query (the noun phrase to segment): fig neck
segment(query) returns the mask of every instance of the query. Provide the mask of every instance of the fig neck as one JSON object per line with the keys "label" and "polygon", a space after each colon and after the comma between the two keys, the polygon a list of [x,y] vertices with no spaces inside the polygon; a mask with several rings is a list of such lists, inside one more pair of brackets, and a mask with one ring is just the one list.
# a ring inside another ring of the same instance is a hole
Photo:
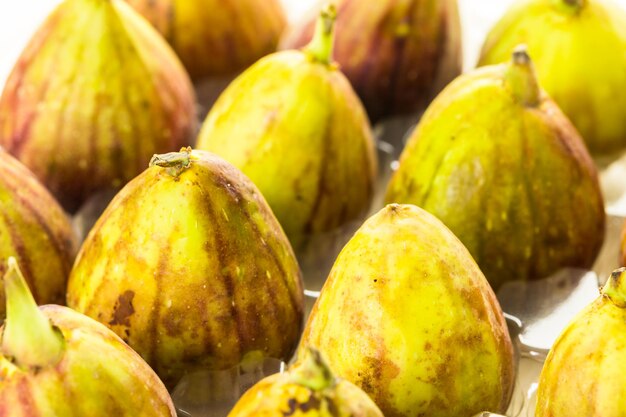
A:
{"label": "fig neck", "polygon": [[291,381],[315,391],[323,390],[332,387],[335,383],[335,379],[332,372],[319,351],[311,347],[306,347],[303,352],[303,356],[301,360],[290,369],[289,373]]}
{"label": "fig neck", "polygon": [[579,10],[583,8],[587,5],[588,0],[557,0],[561,3],[568,7],[572,8],[576,10]]}
{"label": "fig neck", "polygon": [[511,61],[507,65],[504,78],[504,84],[516,101],[521,104],[528,107],[536,107],[540,102],[540,89],[533,63],[528,53],[525,45],[519,45],[513,52]]}
{"label": "fig neck", "polygon": [[191,166],[191,157],[192,147],[181,148],[180,152],[172,152],[164,154],[154,154],[150,161],[149,167],[157,166],[159,167],[166,168],[166,172],[173,177],[178,177],[183,172]]}
{"label": "fig neck", "polygon": [[336,7],[332,4],[327,4],[321,11],[316,23],[314,35],[310,43],[304,47],[303,51],[306,53],[310,60],[316,62],[327,65],[333,65],[333,47],[334,41],[335,23],[337,15]]}
{"label": "fig neck", "polygon": [[601,290],[602,295],[607,298],[616,306],[620,308],[626,308],[626,268],[621,268],[614,271],[610,276],[607,282]]}
{"label": "fig neck", "polygon": [[1,354],[13,361],[19,368],[37,369],[56,365],[62,358],[65,347],[65,342],[63,336],[59,330],[53,327],[49,320],[38,307],[20,270],[15,258],[10,257],[8,261],[8,269],[4,276],[4,283],[6,299],[6,318],[0,346]]}

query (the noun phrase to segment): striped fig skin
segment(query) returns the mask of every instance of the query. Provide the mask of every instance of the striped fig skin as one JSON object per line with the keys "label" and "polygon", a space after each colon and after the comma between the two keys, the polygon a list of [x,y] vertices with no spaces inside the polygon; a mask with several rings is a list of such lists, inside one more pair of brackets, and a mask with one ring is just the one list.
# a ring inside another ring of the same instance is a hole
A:
{"label": "striped fig skin", "polygon": [[153,154],[174,150],[191,143],[196,125],[194,92],[188,76],[176,56],[153,28],[127,5],[119,0],[66,0],[48,18],[31,40],[19,59],[7,81],[0,102],[0,144],[30,168],[52,192],[68,211],[73,212],[92,194],[101,189],[118,188],[141,172]]}
{"label": "striped fig skin", "polygon": [[93,228],[80,251],[70,277],[68,288],[68,305],[110,327],[141,355],[170,387],[187,371],[195,368],[228,369],[244,359],[264,356],[288,360],[295,347],[301,331],[303,316],[303,290],[299,268],[287,239],[264,199],[254,185],[230,164],[207,152],[192,151],[192,165],[175,178],[160,167],[153,166],[129,183],[114,199]]}
{"label": "striped fig skin", "polygon": [[[38,304],[46,304],[50,303],[63,304],[65,300],[66,284],[78,246],[70,221],[58,203],[28,169],[10,155],[0,148],[0,278],[4,275],[7,257],[13,256],[18,259],[32,293]],[[0,322],[5,316],[5,297],[3,288],[0,284]]]}
{"label": "striped fig skin", "polygon": [[391,204],[365,222],[343,249],[336,261],[306,324],[297,357],[305,346],[312,346],[321,352],[336,375],[353,383],[370,395],[386,417],[411,417],[418,416],[441,417],[471,416],[483,410],[502,413],[506,411],[513,389],[515,378],[513,347],[502,311],[493,291],[466,248],[438,219],[416,206]]}
{"label": "striped fig skin", "polygon": [[47,367],[37,370],[22,369],[0,353],[0,417],[106,417],[110,416],[127,417],[176,417],[174,408],[166,388],[149,366],[115,334],[99,323],[65,307],[49,305],[40,308],[63,335],[65,340],[65,352],[60,362],[53,367]]}
{"label": "striped fig skin", "polygon": [[[373,124],[388,116],[407,114],[425,108],[433,97],[449,82],[462,72],[462,59],[461,31],[457,0],[381,0],[369,2],[361,0],[338,0],[337,36],[335,44],[335,58],[361,99]],[[299,48],[307,44],[312,37],[315,20],[311,14],[312,19],[288,32],[281,42],[281,49]]]}
{"label": "striped fig skin", "polygon": [[262,57],[276,50],[280,35],[286,24],[286,20],[280,1],[275,0],[125,0],[148,20],[167,40],[178,55],[193,79],[198,79],[211,76],[227,75],[241,71]]}

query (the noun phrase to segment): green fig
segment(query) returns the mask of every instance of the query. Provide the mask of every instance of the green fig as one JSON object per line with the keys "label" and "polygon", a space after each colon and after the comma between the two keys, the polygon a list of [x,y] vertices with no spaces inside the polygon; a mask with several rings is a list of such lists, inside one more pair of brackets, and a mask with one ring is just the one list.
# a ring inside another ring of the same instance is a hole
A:
{"label": "green fig", "polygon": [[[462,72],[462,54],[461,31],[457,0],[380,0],[369,2],[358,0],[338,0],[337,40],[335,46],[335,55],[338,63],[363,102],[373,123],[385,117],[408,114],[425,108],[432,99],[444,86]],[[287,49],[303,47],[312,37],[314,26],[314,19],[308,19],[286,34],[281,42],[281,47]]]}
{"label": "green fig", "polygon": [[537,68],[540,83],[578,129],[592,154],[605,154],[626,149],[626,96],[623,92],[626,87],[626,10],[612,0],[525,0],[516,2],[490,32],[482,49],[479,65],[490,65],[506,61],[512,49],[520,43],[526,44]]}
{"label": "green fig", "polygon": [[235,80],[220,97],[204,122],[197,144],[198,148],[214,152],[242,170],[260,189],[297,251],[305,244],[309,236],[332,231],[346,223],[361,219],[366,214],[372,198],[377,166],[373,135],[363,107],[347,80],[332,61],[332,47],[336,11],[332,5],[321,11],[315,39],[303,51],[283,51],[261,59]]}
{"label": "green fig", "polygon": [[612,273],[598,298],[578,314],[562,332],[555,342],[544,364],[539,381],[535,416],[540,417],[621,417],[626,415],[626,382],[623,377],[626,372],[626,268],[621,268]]}
{"label": "green fig", "polygon": [[69,306],[107,325],[118,334],[149,363],[170,388],[188,371],[196,369],[228,369],[242,362],[252,364],[266,357],[288,360],[295,349],[303,322],[303,292],[300,271],[289,242],[267,204],[252,182],[231,165],[207,152],[184,149],[179,152],[154,156],[148,169],[124,187],[107,208],[89,234],[80,251],[69,279],[67,299]]}
{"label": "green fig", "polygon": [[366,221],[343,249],[336,261],[306,324],[300,345],[316,347],[327,359],[330,368],[339,376],[354,383],[370,395],[386,416],[400,417],[405,416],[470,416],[486,409],[498,412],[506,411],[512,392],[515,370],[512,344],[504,317],[493,291],[466,248],[438,219],[416,206],[392,204],[386,207]]}
{"label": "green fig", "polygon": [[155,152],[164,152],[191,144],[196,124],[194,92],[188,76],[176,56],[153,28],[122,0],[65,0],[44,22],[23,52],[7,81],[0,100],[0,144],[32,170],[51,191],[68,211],[75,212],[86,199],[98,191],[106,189],[117,189],[140,173]]}
{"label": "green fig", "polygon": [[[78,246],[76,237],[69,219],[56,201],[27,168],[0,147],[0,260],[13,256],[19,260],[25,273],[25,278],[36,301],[40,304],[64,304],[66,284]],[[5,300],[0,278],[0,322],[5,318]],[[0,277],[4,275],[5,263],[0,261]]]}
{"label": "green fig", "polygon": [[9,258],[7,271],[4,276],[4,285],[7,296],[7,318],[0,330],[0,416],[7,417],[39,416],[44,417],[106,417],[114,415],[121,417],[175,417],[174,407],[165,387],[148,365],[115,334],[99,323],[68,308],[55,305],[46,305],[38,309],[14,258]]}
{"label": "green fig", "polygon": [[280,35],[286,23],[280,0],[125,0],[154,25],[169,43],[178,55],[193,79],[236,73],[244,69],[262,57],[276,50]]}
{"label": "green fig", "polygon": [[558,107],[539,87],[530,58],[524,48],[517,48],[510,63],[481,68],[458,78],[435,99],[412,134],[401,156],[399,167],[389,184],[385,201],[415,204],[432,213],[445,223],[466,246],[495,290],[507,280],[543,279],[563,267],[591,267],[604,239],[605,212],[596,169],[579,134]]}
{"label": "green fig", "polygon": [[283,417],[293,415],[297,415],[301,417],[383,417],[382,413],[373,401],[359,388],[348,381],[336,378],[319,352],[312,348],[306,348],[303,354],[304,358],[284,373],[269,376],[257,383],[242,396],[227,417]]}

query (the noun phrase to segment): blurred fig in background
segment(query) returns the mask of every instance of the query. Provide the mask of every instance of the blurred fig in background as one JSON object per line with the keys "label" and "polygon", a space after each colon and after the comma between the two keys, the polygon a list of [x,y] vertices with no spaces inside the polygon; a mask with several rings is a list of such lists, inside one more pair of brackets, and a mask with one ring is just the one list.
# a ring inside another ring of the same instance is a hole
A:
{"label": "blurred fig in background", "polygon": [[513,48],[520,43],[526,44],[536,66],[540,83],[578,129],[592,154],[609,154],[626,149],[626,56],[626,10],[612,0],[523,0],[515,2],[507,13],[490,32],[483,47],[479,65],[487,65],[505,62]]}
{"label": "blurred fig in background", "polygon": [[605,219],[604,205],[596,169],[580,135],[554,102],[539,87],[531,60],[524,48],[517,48],[508,63],[481,68],[457,78],[433,101],[410,138],[400,160],[400,164],[387,189],[387,202],[416,204],[440,218],[467,247],[492,286],[496,289],[507,280],[543,279],[563,267],[591,267],[603,243]]}
{"label": "blurred fig in background", "polygon": [[[341,68],[362,100],[373,123],[390,116],[403,115],[423,110],[437,93],[462,71],[462,55],[461,32],[457,0],[379,0],[375,1],[355,0],[338,0],[337,39],[335,45],[335,57]],[[287,32],[281,42],[281,49],[301,48],[310,41],[313,34],[315,20],[311,18]]]}
{"label": "blurred fig in background", "polygon": [[[70,221],[58,203],[32,173],[18,161],[7,153],[0,146],[0,278],[4,273],[6,264],[5,259],[11,256],[16,257],[20,263],[31,291],[38,304],[64,304],[66,284],[77,249],[77,243]],[[0,286],[0,322],[4,319],[5,313],[4,289]]]}
{"label": "blurred fig in background", "polygon": [[31,40],[19,59],[7,81],[0,102],[0,144],[30,168],[53,193],[68,211],[73,212],[92,194],[103,189],[119,188],[142,171],[154,153],[175,150],[192,142],[196,124],[195,100],[191,82],[180,62],[165,41],[146,21],[121,0],[66,0],[50,15]]}
{"label": "blurred fig in background", "polygon": [[194,80],[217,75],[227,75],[241,71],[262,57],[276,50],[280,36],[286,24],[286,19],[279,0],[125,0],[148,20],[160,32],[173,48]]}
{"label": "blurred fig in background", "polygon": [[267,200],[297,252],[312,235],[329,232],[351,221],[363,218],[370,206],[377,169],[374,139],[363,106],[348,81],[334,63],[332,56],[333,32],[336,10],[332,5],[321,11],[315,39],[302,51],[283,51],[263,58],[238,77],[219,98],[203,124],[197,146],[220,155],[240,169],[257,185]]}

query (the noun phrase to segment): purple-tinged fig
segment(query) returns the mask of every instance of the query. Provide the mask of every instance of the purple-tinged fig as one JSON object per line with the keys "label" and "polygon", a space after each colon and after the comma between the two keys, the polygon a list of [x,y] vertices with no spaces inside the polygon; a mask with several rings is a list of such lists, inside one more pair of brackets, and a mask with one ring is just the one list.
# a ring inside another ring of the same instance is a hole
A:
{"label": "purple-tinged fig", "polygon": [[191,144],[195,133],[196,117],[194,92],[189,78],[177,57],[154,29],[129,6],[120,0],[65,0],[44,22],[21,55],[6,83],[0,102],[0,145],[23,162],[52,192],[68,211],[73,212],[92,194],[105,189],[117,189],[141,172],[154,153],[170,151]]}

